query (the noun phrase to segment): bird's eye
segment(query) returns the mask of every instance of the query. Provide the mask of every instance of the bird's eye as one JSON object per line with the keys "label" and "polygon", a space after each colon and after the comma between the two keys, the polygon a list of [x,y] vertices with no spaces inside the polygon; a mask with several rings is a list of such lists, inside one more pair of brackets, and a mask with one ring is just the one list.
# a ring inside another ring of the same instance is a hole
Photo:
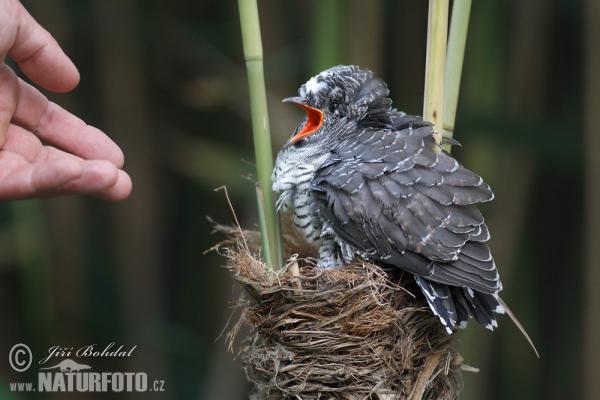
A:
{"label": "bird's eye", "polygon": [[340,104],[336,102],[331,102],[329,106],[329,111],[332,113],[334,113],[336,109],[340,106]]}

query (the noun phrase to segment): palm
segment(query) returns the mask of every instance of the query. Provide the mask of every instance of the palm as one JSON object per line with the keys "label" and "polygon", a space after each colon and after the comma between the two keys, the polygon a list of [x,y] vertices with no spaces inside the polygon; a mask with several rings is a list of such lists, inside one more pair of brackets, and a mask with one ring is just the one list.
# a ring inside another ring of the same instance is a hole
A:
{"label": "palm", "polygon": [[[18,78],[3,64],[0,68],[0,78],[3,77],[4,87],[18,85],[14,111],[6,133],[4,145],[0,149],[0,200],[10,200],[37,197],[49,197],[73,193],[82,193],[109,200],[120,200],[128,196],[131,189],[131,182],[126,173],[119,169],[123,164],[123,155],[119,148],[103,133],[97,129],[87,125],[81,120],[48,100],[37,90]],[[41,140],[49,144],[44,145]]]}

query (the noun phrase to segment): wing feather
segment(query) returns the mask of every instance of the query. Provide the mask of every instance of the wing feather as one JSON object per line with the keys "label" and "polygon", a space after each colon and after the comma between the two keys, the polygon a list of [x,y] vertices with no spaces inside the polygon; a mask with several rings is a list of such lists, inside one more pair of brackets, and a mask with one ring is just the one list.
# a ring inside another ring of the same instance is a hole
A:
{"label": "wing feather", "polygon": [[[398,124],[403,130],[364,130],[348,140],[340,142],[323,168],[317,169],[311,188],[316,210],[327,222],[340,239],[371,259],[383,261],[407,270],[430,281],[453,286],[472,288],[483,293],[493,294],[501,288],[497,270],[485,241],[490,237],[483,218],[474,204],[492,199],[492,192],[479,176],[461,166],[446,152],[435,152],[431,126],[423,122],[404,122]],[[452,319],[461,322],[466,314],[473,315],[472,302],[459,305]]]}

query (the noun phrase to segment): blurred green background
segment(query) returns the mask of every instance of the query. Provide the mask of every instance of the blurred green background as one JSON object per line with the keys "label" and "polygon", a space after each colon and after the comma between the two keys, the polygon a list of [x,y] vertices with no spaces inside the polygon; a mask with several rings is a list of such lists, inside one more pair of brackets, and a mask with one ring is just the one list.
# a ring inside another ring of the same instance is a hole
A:
{"label": "blurred green background", "polygon": [[[257,223],[253,176],[253,155],[247,87],[236,2],[209,0],[22,0],[33,16],[53,34],[81,71],[81,85],[70,94],[47,96],[89,123],[105,131],[122,147],[134,186],[132,197],[121,203],[108,203],[89,198],[77,197],[0,204],[0,354],[0,399],[97,399],[246,399],[249,388],[239,362],[227,350],[223,335],[237,295],[217,253],[202,254],[223,237],[213,234],[207,215],[222,223],[234,222],[223,193],[212,190],[226,184],[241,225],[251,228]],[[474,0],[455,134],[464,147],[453,151],[463,164],[481,174],[493,188],[497,198],[483,208],[492,236],[490,244],[504,281],[503,297],[528,330],[542,357],[538,359],[508,317],[500,317],[500,328],[491,333],[473,323],[457,335],[457,345],[468,364],[480,368],[479,374],[463,373],[464,390],[461,399],[598,399],[600,372],[600,178],[600,7],[596,0]],[[294,95],[301,84],[321,70],[342,63],[369,68],[388,83],[396,108],[421,115],[424,78],[427,2],[404,0],[259,1],[274,152],[286,141],[302,118],[300,110],[279,103],[282,98]],[[20,342],[28,344],[39,361],[51,346],[75,347],[96,343],[100,349],[111,343],[138,348],[130,359],[88,359],[94,371],[145,371],[151,379],[165,380],[165,392],[158,394],[81,393],[42,396],[10,393],[8,382],[35,381],[37,367],[19,375],[5,361],[11,346]]]}

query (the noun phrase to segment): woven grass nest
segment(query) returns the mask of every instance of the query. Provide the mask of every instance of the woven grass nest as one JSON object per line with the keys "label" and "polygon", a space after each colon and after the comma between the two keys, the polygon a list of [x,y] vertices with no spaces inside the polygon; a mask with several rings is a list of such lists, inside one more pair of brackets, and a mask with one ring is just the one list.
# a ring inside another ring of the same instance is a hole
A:
{"label": "woven grass nest", "polygon": [[462,358],[451,346],[451,337],[430,310],[410,274],[357,260],[342,269],[325,270],[315,266],[315,250],[289,228],[289,223],[284,226],[284,253],[291,259],[283,270],[274,271],[255,256],[259,249],[260,234],[253,231],[241,231],[236,228],[218,226],[217,230],[227,233],[231,239],[216,246],[228,259],[227,266],[233,277],[244,289],[236,304],[241,312],[240,318],[228,335],[231,350],[234,338],[243,324],[249,326],[249,334],[239,350],[248,380],[255,384],[250,400],[277,399],[376,399],[384,400],[457,399]]}

